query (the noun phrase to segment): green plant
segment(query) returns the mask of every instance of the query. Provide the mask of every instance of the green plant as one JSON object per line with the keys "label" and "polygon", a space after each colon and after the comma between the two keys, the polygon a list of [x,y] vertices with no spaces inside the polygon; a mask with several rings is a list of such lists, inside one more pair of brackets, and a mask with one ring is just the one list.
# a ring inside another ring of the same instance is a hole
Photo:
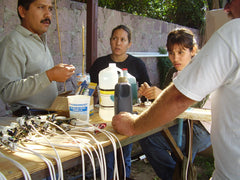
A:
{"label": "green plant", "polygon": [[194,164],[197,168],[198,174],[197,172],[198,178],[198,180],[202,180],[209,179],[212,175],[214,168],[214,158],[212,157],[196,156],[195,161],[194,159]]}
{"label": "green plant", "polygon": [[[159,76],[159,85],[160,89],[161,89],[165,88],[163,86],[166,75],[168,71],[172,66],[172,64],[168,57],[158,57],[157,68],[158,66]],[[167,54],[167,50],[165,48],[161,47],[159,49],[159,53],[162,54]]]}
{"label": "green plant", "polygon": [[[208,8],[209,2],[212,6],[212,0],[130,0],[132,1],[126,0],[98,0],[98,6],[103,7],[133,14],[152,18],[174,23],[189,27],[200,29],[205,20],[205,12]],[[86,0],[76,0],[82,2],[86,2]]]}
{"label": "green plant", "polygon": [[205,14],[207,6],[207,1],[203,0],[177,0],[176,3],[176,8],[177,6],[175,13],[176,17],[174,21],[175,21],[174,23],[180,24],[185,26],[200,29],[202,25],[205,21]]}

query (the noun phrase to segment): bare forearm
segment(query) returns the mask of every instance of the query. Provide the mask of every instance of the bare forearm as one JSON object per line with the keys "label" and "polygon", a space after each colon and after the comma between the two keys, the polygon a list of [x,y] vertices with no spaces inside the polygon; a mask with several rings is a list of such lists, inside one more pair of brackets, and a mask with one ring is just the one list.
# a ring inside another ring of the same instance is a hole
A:
{"label": "bare forearm", "polygon": [[149,109],[143,113],[135,120],[134,125],[134,130],[133,134],[140,134],[145,132],[163,125],[173,120],[180,114],[184,111],[191,105],[196,101],[194,101],[188,98],[179,92],[173,84],[172,84],[162,92],[160,96],[157,98]]}

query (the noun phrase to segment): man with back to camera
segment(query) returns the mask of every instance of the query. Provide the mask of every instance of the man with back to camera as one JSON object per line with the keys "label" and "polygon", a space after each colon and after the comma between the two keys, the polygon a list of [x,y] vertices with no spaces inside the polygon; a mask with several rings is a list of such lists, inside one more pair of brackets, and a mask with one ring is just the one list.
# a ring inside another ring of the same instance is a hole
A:
{"label": "man with back to camera", "polygon": [[121,134],[130,136],[140,134],[170,122],[191,105],[197,101],[199,101],[207,95],[213,92],[212,101],[212,117],[211,138],[215,162],[215,168],[212,179],[215,180],[238,180],[240,176],[239,168],[240,166],[240,120],[239,116],[240,94],[240,18],[240,0],[228,0],[224,9],[233,20],[227,23],[214,33],[210,39],[197,55],[193,59],[191,63],[174,79],[172,84],[157,98],[149,109],[137,117],[125,112],[119,114],[113,117],[112,125],[115,130]]}
{"label": "man with back to camera", "polygon": [[53,60],[47,44],[46,33],[51,23],[53,6],[52,0],[18,0],[18,4],[17,9],[21,24],[17,26],[15,30],[5,37],[0,44],[0,97],[5,103],[9,103],[10,107],[14,115],[20,116],[27,113],[26,108],[30,108],[39,110],[43,110],[49,108],[51,104],[52,104],[58,93],[56,82],[64,82],[75,73],[75,68],[73,65],[61,64],[54,66]]}

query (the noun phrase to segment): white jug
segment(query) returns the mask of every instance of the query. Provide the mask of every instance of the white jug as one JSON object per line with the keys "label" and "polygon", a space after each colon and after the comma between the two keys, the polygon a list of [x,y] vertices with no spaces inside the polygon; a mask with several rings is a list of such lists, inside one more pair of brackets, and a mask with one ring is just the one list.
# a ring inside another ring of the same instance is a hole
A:
{"label": "white jug", "polygon": [[109,67],[108,67],[104,69],[99,72],[99,106],[100,104],[99,111],[99,116],[104,120],[111,121],[113,116],[114,116],[114,96],[115,86],[118,82],[118,79],[123,73],[121,69],[117,67],[115,63],[109,63]]}

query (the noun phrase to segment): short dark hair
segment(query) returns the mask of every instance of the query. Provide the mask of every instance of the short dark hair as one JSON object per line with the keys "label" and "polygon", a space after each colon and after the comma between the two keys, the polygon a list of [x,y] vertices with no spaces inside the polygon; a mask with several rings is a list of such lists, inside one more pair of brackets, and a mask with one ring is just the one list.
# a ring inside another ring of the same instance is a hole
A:
{"label": "short dark hair", "polygon": [[[29,10],[29,8],[32,2],[33,4],[33,2],[37,0],[18,0],[18,4],[17,8],[20,6],[22,6],[25,10]],[[19,9],[17,9],[18,15],[20,19],[21,21],[22,19],[22,18],[19,13],[18,10]]]}
{"label": "short dark hair", "polygon": [[129,28],[127,26],[123,25],[119,25],[112,30],[111,38],[112,38],[115,31],[119,29],[122,29],[128,33],[128,41],[131,42],[131,32]]}
{"label": "short dark hair", "polygon": [[183,47],[183,48],[187,48],[191,50],[192,51],[194,47],[197,47],[197,45],[195,37],[192,31],[188,29],[184,28],[178,28],[176,29],[175,29],[168,34],[167,41],[167,45],[166,43],[167,49],[168,51],[172,51],[174,45],[177,44]]}

